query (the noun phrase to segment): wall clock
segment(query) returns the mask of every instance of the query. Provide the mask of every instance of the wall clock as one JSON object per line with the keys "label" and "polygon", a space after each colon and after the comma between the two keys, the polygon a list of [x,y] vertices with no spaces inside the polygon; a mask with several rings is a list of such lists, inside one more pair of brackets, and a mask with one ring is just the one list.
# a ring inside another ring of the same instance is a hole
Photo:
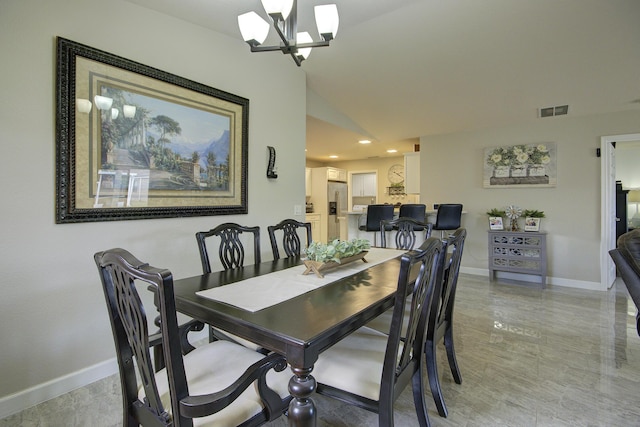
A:
{"label": "wall clock", "polygon": [[399,164],[394,164],[389,168],[388,173],[388,179],[391,184],[398,184],[404,182],[404,166]]}

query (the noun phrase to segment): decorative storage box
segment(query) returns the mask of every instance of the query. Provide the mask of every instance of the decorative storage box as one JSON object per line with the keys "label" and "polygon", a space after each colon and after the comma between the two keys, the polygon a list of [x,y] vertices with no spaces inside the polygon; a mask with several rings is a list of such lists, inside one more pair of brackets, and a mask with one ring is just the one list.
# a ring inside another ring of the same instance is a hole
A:
{"label": "decorative storage box", "polygon": [[489,272],[489,276],[492,281],[496,271],[502,271],[535,275],[540,275],[542,287],[546,284],[547,263],[546,246],[546,233],[542,232],[517,232],[488,230]]}

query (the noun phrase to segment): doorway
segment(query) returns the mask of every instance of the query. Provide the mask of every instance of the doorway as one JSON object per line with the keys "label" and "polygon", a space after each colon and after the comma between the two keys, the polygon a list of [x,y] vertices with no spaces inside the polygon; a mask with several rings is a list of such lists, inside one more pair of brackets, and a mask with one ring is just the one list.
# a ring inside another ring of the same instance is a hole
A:
{"label": "doorway", "polygon": [[615,186],[616,177],[615,168],[615,154],[614,143],[629,142],[640,140],[640,134],[632,134],[605,136],[601,137],[601,246],[600,261],[601,271],[601,290],[607,290],[612,286],[616,278],[616,268],[608,252],[612,249],[616,247],[616,212],[615,199],[616,195]]}

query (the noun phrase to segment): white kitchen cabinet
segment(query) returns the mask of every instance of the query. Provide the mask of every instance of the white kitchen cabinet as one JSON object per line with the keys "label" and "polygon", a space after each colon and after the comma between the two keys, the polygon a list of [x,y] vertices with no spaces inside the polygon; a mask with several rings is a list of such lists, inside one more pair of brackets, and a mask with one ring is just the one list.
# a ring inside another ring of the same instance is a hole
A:
{"label": "white kitchen cabinet", "polygon": [[321,214],[317,213],[311,214],[306,214],[306,222],[311,223],[312,239],[314,241],[320,241],[321,225]]}
{"label": "white kitchen cabinet", "polygon": [[343,169],[341,169],[330,167],[326,167],[327,173],[327,180],[331,181],[335,181],[346,182],[347,180],[347,171]]}
{"label": "white kitchen cabinet", "polygon": [[311,168],[305,168],[305,193],[306,197],[310,197],[312,193],[312,177]]}
{"label": "white kitchen cabinet", "polygon": [[377,179],[375,173],[359,173],[357,174],[352,174],[352,197],[377,197]]}
{"label": "white kitchen cabinet", "polygon": [[405,176],[404,185],[406,194],[420,194],[421,189],[420,186],[420,152],[414,152],[410,153],[404,153],[404,162]]}

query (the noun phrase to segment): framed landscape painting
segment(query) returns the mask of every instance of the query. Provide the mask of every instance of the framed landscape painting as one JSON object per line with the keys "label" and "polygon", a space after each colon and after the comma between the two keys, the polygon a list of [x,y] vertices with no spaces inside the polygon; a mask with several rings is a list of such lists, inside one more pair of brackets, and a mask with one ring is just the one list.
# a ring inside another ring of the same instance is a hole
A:
{"label": "framed landscape painting", "polygon": [[247,214],[248,100],[63,38],[57,38],[56,119],[56,222],[61,223],[232,214]]}
{"label": "framed landscape painting", "polygon": [[555,187],[557,181],[556,170],[557,160],[555,143],[541,143],[537,144],[524,144],[507,146],[489,147],[484,150],[484,167],[483,184],[484,188],[535,187]]}

